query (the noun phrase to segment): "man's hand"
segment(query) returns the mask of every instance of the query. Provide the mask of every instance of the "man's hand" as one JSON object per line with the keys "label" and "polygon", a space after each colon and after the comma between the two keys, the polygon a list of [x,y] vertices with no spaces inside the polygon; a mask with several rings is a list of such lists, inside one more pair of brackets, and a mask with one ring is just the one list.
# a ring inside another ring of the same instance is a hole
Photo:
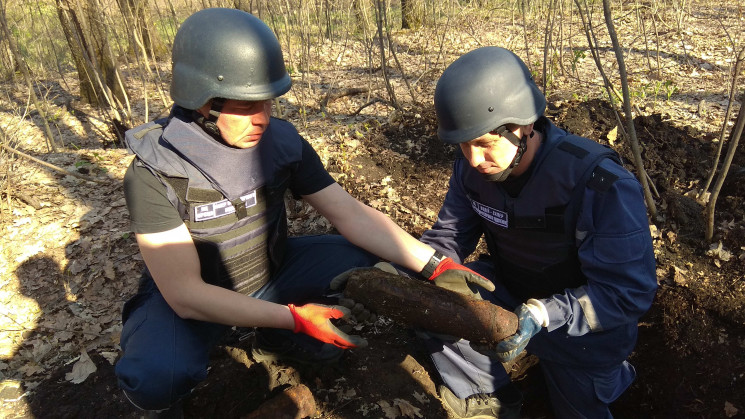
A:
{"label": "man's hand", "polygon": [[[363,269],[370,269],[370,267],[359,267],[355,268],[352,268],[338,275],[332,279],[329,285],[329,288],[334,291],[343,291],[350,276],[352,274],[356,271]],[[382,271],[398,275],[397,269],[387,262],[378,262],[372,267],[382,270]]]}
{"label": "man's hand", "polygon": [[514,335],[497,344],[496,351],[496,355],[502,363],[507,362],[516,358],[525,348],[532,337],[539,333],[542,328],[548,326],[548,314],[543,303],[535,299],[530,299],[525,303],[518,306],[515,312],[518,318],[518,330]]}
{"label": "man's hand", "polygon": [[[360,269],[371,269],[369,268],[353,268],[338,275],[332,279],[329,285],[330,289],[339,293],[339,299],[338,304],[351,310],[351,319],[353,323],[364,324],[373,324],[377,319],[377,315],[367,309],[364,305],[344,296],[343,291],[351,274]],[[398,275],[398,272],[394,266],[386,262],[377,262],[374,267],[385,272]]]}
{"label": "man's hand", "polygon": [[342,292],[346,285],[351,274],[361,269],[370,269],[365,267],[358,267],[356,268],[352,268],[336,276],[330,281],[329,286],[330,290],[337,292]]}
{"label": "man's hand", "polygon": [[[437,286],[479,299],[481,299],[478,293],[470,288],[469,285],[475,285],[483,288],[489,291],[494,291],[495,287],[493,283],[486,278],[470,269],[462,265],[457,263],[449,257],[445,257],[437,265],[433,272],[427,279],[434,281]],[[437,257],[438,253],[434,254],[433,259]]]}
{"label": "man's hand", "polygon": [[[339,299],[338,304],[351,310],[351,315],[350,322],[356,324],[374,324],[377,320],[377,315],[369,310],[362,304],[351,299],[343,297]],[[351,324],[341,328],[344,331],[350,331],[355,326]]]}
{"label": "man's hand", "polygon": [[296,333],[303,333],[324,342],[333,344],[338,347],[345,349],[367,346],[367,341],[359,336],[349,335],[339,329],[331,323],[331,319],[339,319],[344,318],[350,315],[350,311],[348,308],[339,306],[330,306],[315,304],[309,304],[298,307],[292,304],[288,305],[295,321],[295,326],[293,330]]}

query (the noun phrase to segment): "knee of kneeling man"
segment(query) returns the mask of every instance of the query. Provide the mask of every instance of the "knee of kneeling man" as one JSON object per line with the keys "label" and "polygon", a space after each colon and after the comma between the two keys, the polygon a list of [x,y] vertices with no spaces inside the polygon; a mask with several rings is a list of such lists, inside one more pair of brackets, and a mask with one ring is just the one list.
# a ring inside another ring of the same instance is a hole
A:
{"label": "knee of kneeling man", "polygon": [[179,400],[189,394],[194,387],[205,378],[205,374],[192,371],[163,368],[163,365],[150,365],[137,368],[129,368],[121,362],[115,367],[119,385],[131,403],[142,410],[159,410],[169,408]]}

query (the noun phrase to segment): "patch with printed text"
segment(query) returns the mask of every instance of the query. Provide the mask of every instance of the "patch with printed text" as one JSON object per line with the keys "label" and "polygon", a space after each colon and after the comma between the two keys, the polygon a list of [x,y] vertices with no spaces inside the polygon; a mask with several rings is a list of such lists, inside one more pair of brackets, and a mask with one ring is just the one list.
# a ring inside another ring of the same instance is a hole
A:
{"label": "patch with printed text", "polygon": [[508,215],[506,212],[495,209],[480,203],[476,201],[471,201],[474,211],[480,216],[489,222],[504,228],[508,228],[509,223],[508,220]]}
{"label": "patch with printed text", "polygon": [[[195,221],[199,222],[218,218],[235,213],[235,207],[226,199],[220,201],[196,206],[194,210]],[[257,204],[256,191],[252,191],[252,192],[239,198],[245,203],[245,207],[248,208],[255,206]]]}

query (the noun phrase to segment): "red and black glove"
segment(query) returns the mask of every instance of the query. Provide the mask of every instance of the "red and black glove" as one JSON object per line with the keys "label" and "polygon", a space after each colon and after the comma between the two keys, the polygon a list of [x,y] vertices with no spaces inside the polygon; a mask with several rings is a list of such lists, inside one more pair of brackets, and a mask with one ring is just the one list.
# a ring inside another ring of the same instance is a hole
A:
{"label": "red and black glove", "polygon": [[306,334],[323,342],[330,343],[338,347],[345,349],[368,346],[365,339],[358,336],[346,334],[331,323],[331,319],[341,319],[350,315],[350,309],[340,306],[330,306],[315,304],[308,304],[299,307],[292,304],[287,304],[290,310],[295,322],[294,332]]}
{"label": "red and black glove", "polygon": [[478,292],[476,292],[468,285],[475,285],[483,288],[489,291],[494,291],[495,287],[491,281],[479,274],[436,251],[422,270],[421,275],[435,282],[436,285],[447,289],[478,298]]}

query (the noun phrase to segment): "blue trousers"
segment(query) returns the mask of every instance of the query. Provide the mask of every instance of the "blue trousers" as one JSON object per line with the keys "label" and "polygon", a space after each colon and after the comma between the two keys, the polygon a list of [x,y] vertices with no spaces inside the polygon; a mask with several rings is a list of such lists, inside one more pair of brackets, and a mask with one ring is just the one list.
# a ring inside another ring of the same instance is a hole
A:
{"label": "blue trousers", "polygon": [[[131,402],[141,409],[150,410],[166,409],[191,392],[194,387],[206,378],[210,351],[220,340],[229,328],[225,325],[180,318],[165,301],[152,280],[147,278],[140,288],[139,293],[125,304],[121,340],[122,355],[115,368],[119,384]],[[323,295],[327,290],[329,282],[338,274],[355,267],[371,266],[378,261],[377,257],[353,245],[341,236],[323,235],[289,238],[285,258],[281,269],[267,284],[252,295],[257,298],[282,304],[293,303],[300,304]]]}
{"label": "blue trousers", "polygon": [[[557,418],[612,418],[608,405],[619,397],[628,387],[635,378],[635,371],[632,365],[625,361],[619,364],[605,367],[581,368],[543,359],[541,355],[547,353],[562,341],[556,334],[559,330],[555,331],[550,335],[545,329],[530,340],[526,350],[537,356],[547,385],[554,413]],[[477,393],[491,393],[510,382],[510,378],[500,362],[474,350],[466,340],[449,341],[432,334],[420,333],[435,365],[445,384],[456,396],[463,399]],[[481,291],[482,298],[507,309],[512,310],[522,302],[515,299],[498,281],[494,281],[496,288],[495,292]],[[486,261],[478,261],[465,265],[492,280],[496,277],[493,264]]]}

